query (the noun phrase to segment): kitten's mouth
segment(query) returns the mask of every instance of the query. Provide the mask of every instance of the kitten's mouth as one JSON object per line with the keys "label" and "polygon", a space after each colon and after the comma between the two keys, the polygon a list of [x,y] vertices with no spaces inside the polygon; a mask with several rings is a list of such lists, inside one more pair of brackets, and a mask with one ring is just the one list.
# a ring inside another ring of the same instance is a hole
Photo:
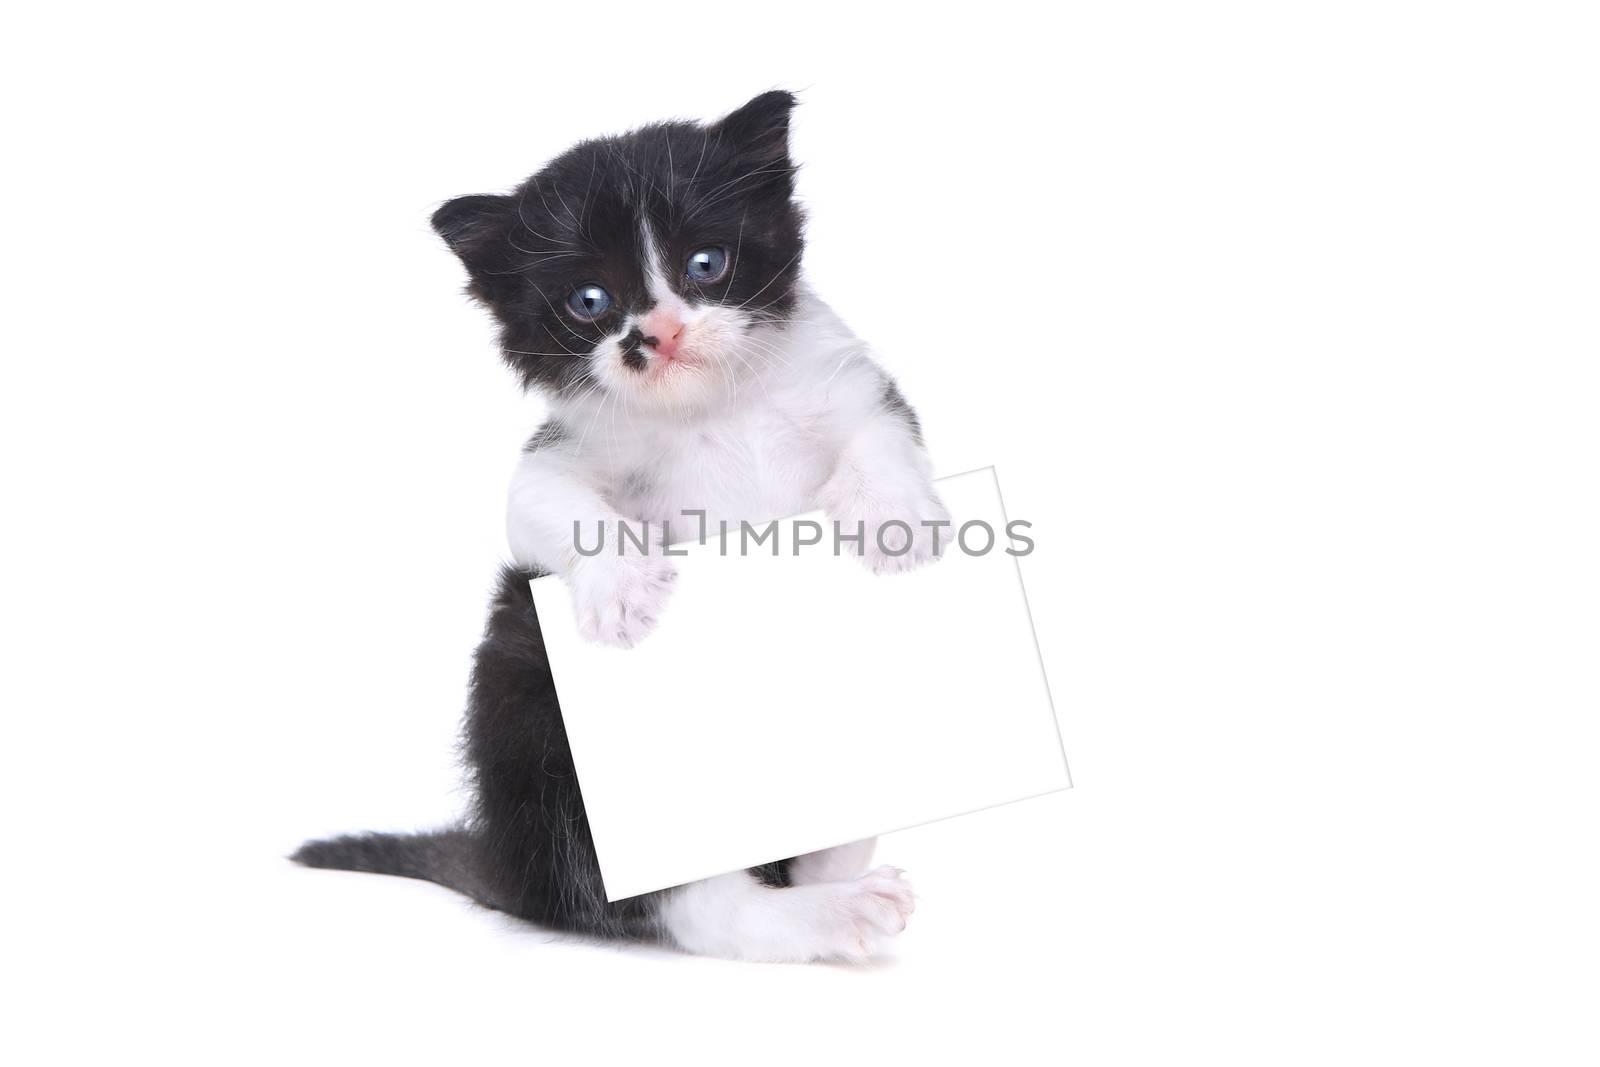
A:
{"label": "kitten's mouth", "polygon": [[654,375],[658,377],[664,376],[678,370],[686,370],[698,366],[702,361],[696,352],[680,348],[669,354],[658,354],[652,360]]}

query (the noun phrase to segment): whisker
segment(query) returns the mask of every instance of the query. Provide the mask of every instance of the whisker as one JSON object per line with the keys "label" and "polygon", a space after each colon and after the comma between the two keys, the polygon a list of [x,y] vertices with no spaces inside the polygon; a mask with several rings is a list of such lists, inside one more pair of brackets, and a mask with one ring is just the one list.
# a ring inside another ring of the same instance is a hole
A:
{"label": "whisker", "polygon": [[725,299],[730,290],[737,273],[739,262],[739,255],[742,248],[742,233],[748,213],[747,209],[741,215],[733,267],[727,284],[724,288],[723,298]]}
{"label": "whisker", "polygon": [[512,354],[536,357],[548,357],[561,358],[565,357],[578,358],[583,358],[585,354],[568,351],[558,352],[541,352],[503,348],[502,351]]}
{"label": "whisker", "polygon": [[527,188],[525,184],[518,200],[517,211],[519,222],[527,231],[540,239],[556,245],[562,244],[561,242],[538,232],[527,222],[524,211]]}
{"label": "whisker", "polygon": [[800,256],[803,249],[796,252],[773,276],[765,285],[748,299],[732,310],[740,310],[747,306],[768,289],[773,283],[779,279]]}
{"label": "whisker", "polygon": [[766,174],[775,173],[789,169],[790,165],[784,162],[744,173],[722,184],[695,203],[685,214],[685,220],[692,219],[702,212],[734,195],[733,188],[739,183]]}

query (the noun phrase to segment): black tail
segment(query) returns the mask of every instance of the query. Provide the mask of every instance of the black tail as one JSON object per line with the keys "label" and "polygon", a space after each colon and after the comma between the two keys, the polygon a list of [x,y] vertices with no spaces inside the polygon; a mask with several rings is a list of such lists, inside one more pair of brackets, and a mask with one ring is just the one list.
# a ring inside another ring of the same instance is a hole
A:
{"label": "black tail", "polygon": [[506,911],[504,903],[496,899],[482,870],[481,853],[475,836],[465,829],[449,829],[428,833],[406,834],[367,833],[306,842],[289,859],[307,867],[385,874],[433,882],[461,893],[489,908]]}

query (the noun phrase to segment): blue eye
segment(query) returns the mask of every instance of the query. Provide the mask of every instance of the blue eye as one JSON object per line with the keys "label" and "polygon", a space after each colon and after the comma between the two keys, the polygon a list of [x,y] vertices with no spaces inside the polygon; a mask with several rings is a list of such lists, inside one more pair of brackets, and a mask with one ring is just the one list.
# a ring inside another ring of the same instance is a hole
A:
{"label": "blue eye", "polygon": [[587,322],[598,318],[611,308],[613,301],[611,295],[604,289],[597,285],[590,284],[581,286],[570,294],[567,300],[568,307],[575,316]]}
{"label": "blue eye", "polygon": [[718,247],[706,247],[695,252],[687,259],[686,274],[689,279],[701,283],[713,282],[720,279],[727,267],[727,255],[725,249]]}

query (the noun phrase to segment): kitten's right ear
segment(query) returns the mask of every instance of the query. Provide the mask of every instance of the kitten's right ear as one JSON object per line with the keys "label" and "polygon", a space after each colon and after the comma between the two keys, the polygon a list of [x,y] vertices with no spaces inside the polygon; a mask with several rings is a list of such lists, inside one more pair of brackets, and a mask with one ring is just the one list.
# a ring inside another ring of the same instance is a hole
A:
{"label": "kitten's right ear", "polygon": [[790,115],[798,100],[792,92],[773,90],[757,96],[709,127],[739,149],[752,164],[759,166],[789,162],[789,141]]}
{"label": "kitten's right ear", "polygon": [[432,227],[469,269],[474,271],[485,266],[485,261],[503,244],[500,240],[508,231],[515,215],[514,198],[501,195],[471,195],[453,199],[436,210],[431,218]]}

